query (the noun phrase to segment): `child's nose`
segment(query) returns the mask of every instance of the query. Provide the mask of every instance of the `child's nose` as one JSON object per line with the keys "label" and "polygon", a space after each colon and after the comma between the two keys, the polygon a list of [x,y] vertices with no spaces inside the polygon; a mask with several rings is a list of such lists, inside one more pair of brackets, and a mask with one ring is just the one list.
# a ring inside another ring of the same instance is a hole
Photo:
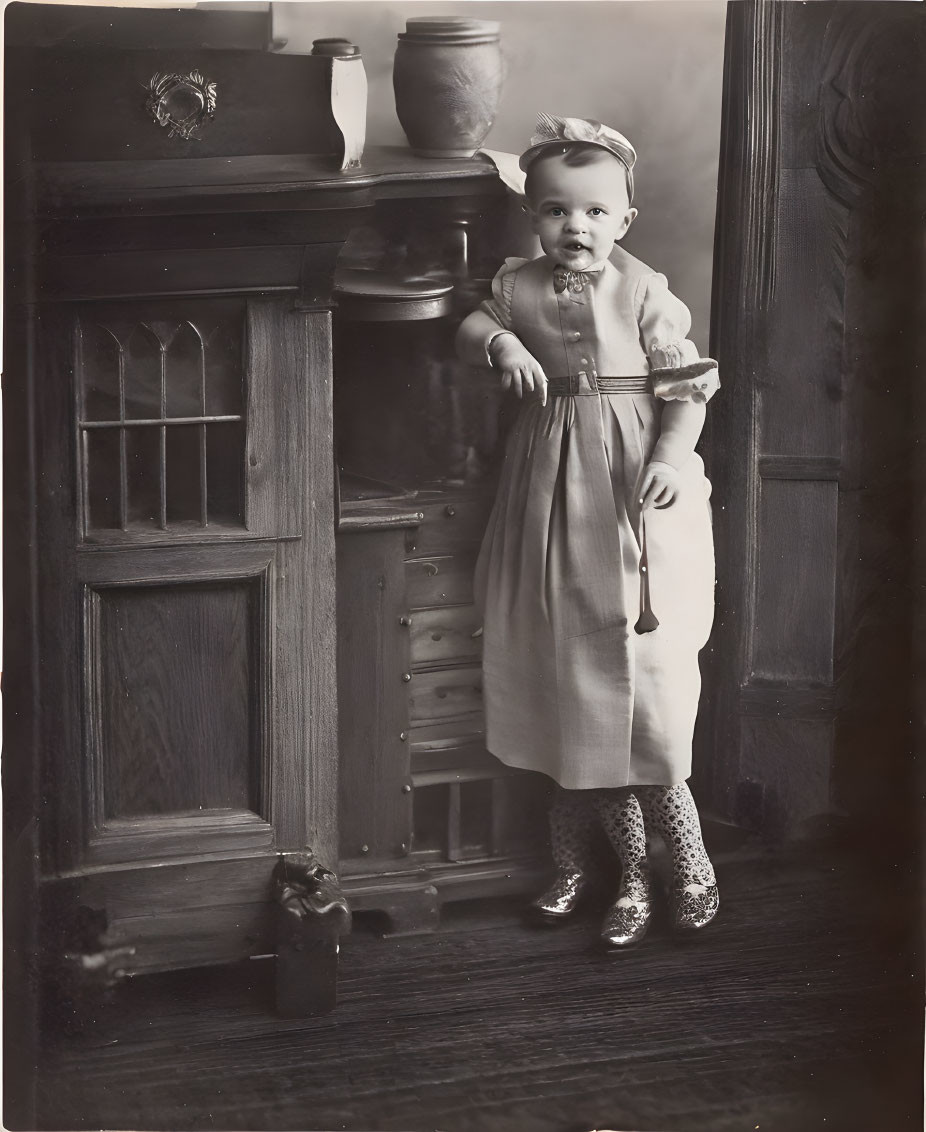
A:
{"label": "child's nose", "polygon": [[573,232],[579,232],[584,230],[585,222],[585,217],[583,213],[570,215],[567,219],[567,228]]}

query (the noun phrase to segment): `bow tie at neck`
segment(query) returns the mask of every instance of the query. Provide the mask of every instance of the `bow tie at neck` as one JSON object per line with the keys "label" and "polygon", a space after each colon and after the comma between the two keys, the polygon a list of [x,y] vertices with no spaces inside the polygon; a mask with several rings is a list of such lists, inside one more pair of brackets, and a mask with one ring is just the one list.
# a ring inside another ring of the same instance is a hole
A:
{"label": "bow tie at neck", "polygon": [[557,264],[553,274],[554,290],[557,295],[567,290],[574,293],[581,293],[587,286],[591,285],[600,274],[602,268],[591,271],[573,271]]}

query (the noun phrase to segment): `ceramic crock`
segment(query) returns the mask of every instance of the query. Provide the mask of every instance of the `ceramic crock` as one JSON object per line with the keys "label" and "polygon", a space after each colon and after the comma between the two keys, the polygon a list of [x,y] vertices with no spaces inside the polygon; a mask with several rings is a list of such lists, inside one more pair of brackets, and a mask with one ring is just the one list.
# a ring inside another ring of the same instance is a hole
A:
{"label": "ceramic crock", "polygon": [[494,121],[504,77],[498,22],[461,17],[433,18],[408,18],[405,32],[399,33],[393,76],[397,115],[414,152],[421,156],[444,158],[470,157],[481,146]]}

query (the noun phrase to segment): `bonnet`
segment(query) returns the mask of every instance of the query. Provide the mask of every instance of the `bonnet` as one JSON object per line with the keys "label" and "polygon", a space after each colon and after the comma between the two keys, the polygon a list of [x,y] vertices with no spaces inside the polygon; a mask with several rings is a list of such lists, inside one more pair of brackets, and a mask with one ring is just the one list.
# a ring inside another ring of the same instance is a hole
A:
{"label": "bonnet", "polygon": [[519,165],[521,170],[526,171],[536,158],[552,147],[561,147],[570,142],[580,142],[599,146],[611,153],[623,164],[627,172],[628,198],[632,202],[634,185],[632,172],[636,157],[634,147],[624,135],[594,120],[539,114],[528,149],[520,156]]}

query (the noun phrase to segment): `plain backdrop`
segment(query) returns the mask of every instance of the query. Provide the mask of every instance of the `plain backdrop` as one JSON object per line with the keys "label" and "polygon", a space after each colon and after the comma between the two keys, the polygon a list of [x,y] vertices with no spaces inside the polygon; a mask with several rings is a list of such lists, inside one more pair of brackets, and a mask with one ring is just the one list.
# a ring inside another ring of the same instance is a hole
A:
{"label": "plain backdrop", "polygon": [[[600,120],[626,134],[638,150],[636,205],[641,212],[624,242],[626,249],[669,277],[670,286],[693,312],[693,336],[703,355],[707,353],[719,145],[723,54],[726,5],[724,0],[501,0],[494,2],[394,2],[390,0],[345,0],[315,2],[272,3],[274,36],[286,42],[281,51],[309,53],[314,38],[342,36],[360,44],[369,81],[367,144],[406,144],[395,111],[391,72],[398,34],[408,17],[458,15],[499,20],[507,77],[496,121],[485,143],[490,148],[518,153],[527,146],[538,111]],[[499,249],[501,257],[518,249]]]}

